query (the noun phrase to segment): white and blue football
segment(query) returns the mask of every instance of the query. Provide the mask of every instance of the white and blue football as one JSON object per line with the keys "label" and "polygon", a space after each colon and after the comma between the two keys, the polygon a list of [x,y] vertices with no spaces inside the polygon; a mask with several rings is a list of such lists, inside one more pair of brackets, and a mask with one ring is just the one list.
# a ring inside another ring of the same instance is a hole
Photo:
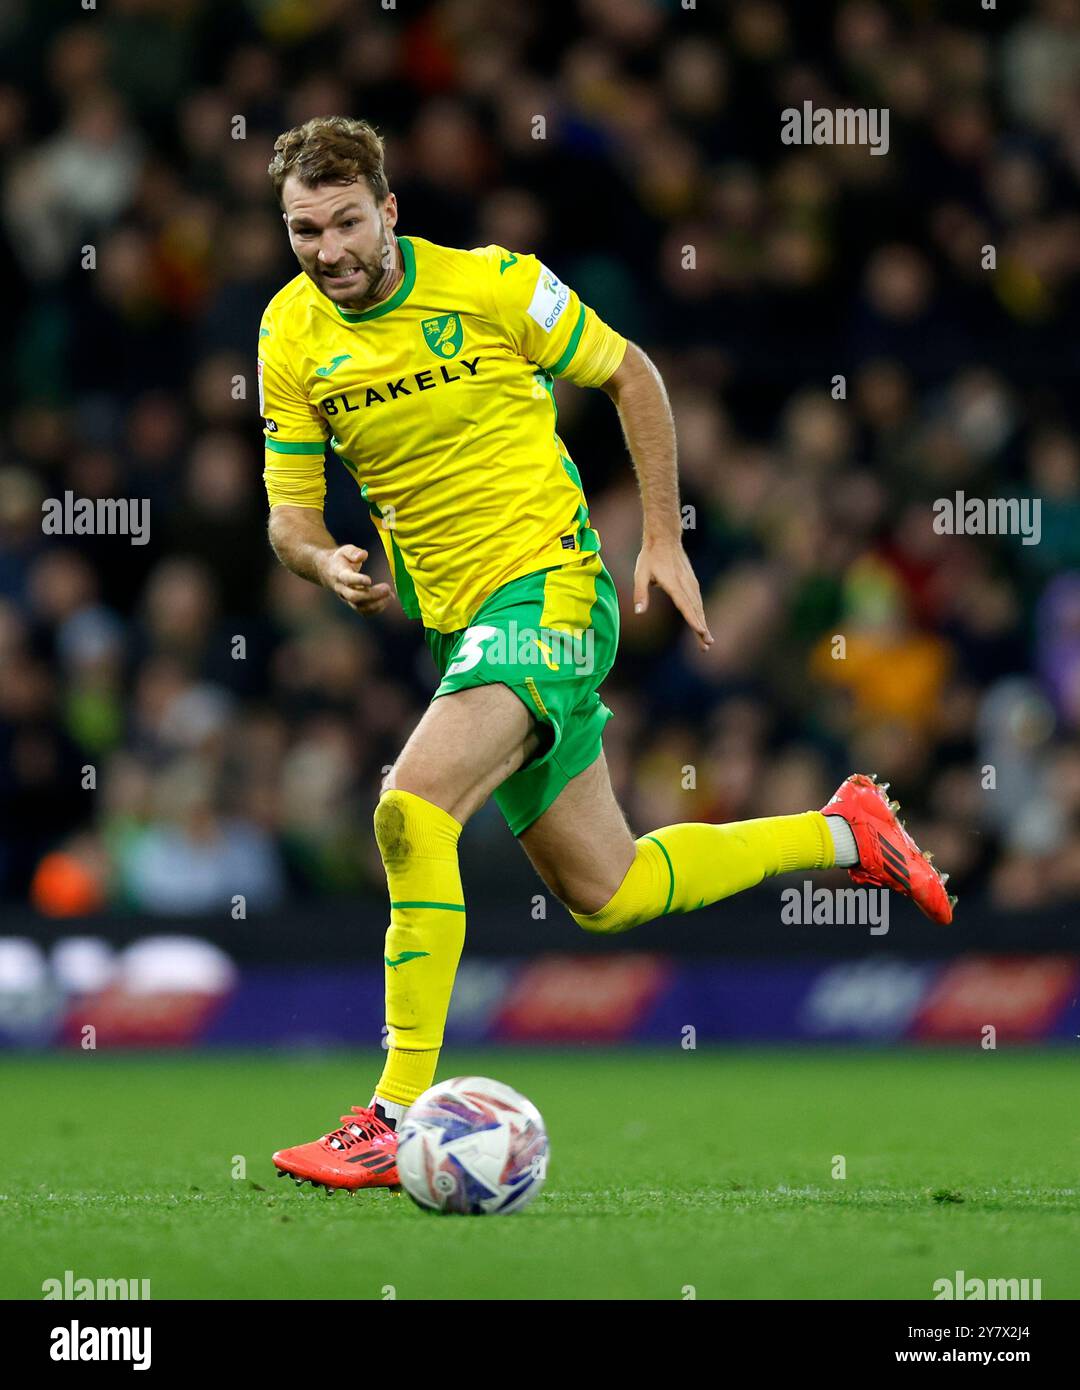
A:
{"label": "white and blue football", "polygon": [[505,1214],[523,1209],[537,1196],[546,1179],[549,1143],[541,1114],[529,1100],[505,1084],[485,1077],[459,1077],[434,1085],[413,1103],[398,1126],[397,1166],[402,1185],[417,1204],[430,1210],[468,1214]]}

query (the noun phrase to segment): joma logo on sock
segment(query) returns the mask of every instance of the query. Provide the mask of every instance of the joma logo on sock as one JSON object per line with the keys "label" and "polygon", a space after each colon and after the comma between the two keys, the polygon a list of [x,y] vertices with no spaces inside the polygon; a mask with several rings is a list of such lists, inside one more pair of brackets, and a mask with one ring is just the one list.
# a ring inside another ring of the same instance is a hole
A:
{"label": "joma logo on sock", "polygon": [[889,928],[889,894],[887,889],[866,887],[837,889],[815,888],[811,880],[804,880],[801,886],[785,888],[781,893],[781,922],[785,924],[806,925],[868,926],[871,936],[887,935]]}
{"label": "joma logo on sock", "polygon": [[977,1278],[966,1278],[964,1270],[956,1270],[954,1278],[941,1278],[933,1281],[934,1300],[965,1300],[969,1301],[988,1300],[1041,1300],[1041,1279],[994,1278],[985,1280]]}
{"label": "joma logo on sock", "polygon": [[385,963],[388,967],[396,969],[397,967],[416,959],[428,957],[430,953],[422,951],[404,951],[396,959],[389,956],[384,956]]}

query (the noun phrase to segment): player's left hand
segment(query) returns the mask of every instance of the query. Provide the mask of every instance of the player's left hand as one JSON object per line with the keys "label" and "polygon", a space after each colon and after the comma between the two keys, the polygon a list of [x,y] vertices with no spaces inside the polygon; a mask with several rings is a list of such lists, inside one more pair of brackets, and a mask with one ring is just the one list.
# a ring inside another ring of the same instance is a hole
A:
{"label": "player's left hand", "polygon": [[648,609],[650,585],[655,584],[667,593],[689,626],[694,631],[703,650],[707,650],[713,643],[714,639],[706,624],[700,587],[680,540],[670,541],[645,541],[636,562],[634,578],[634,608],[636,613],[643,613]]}

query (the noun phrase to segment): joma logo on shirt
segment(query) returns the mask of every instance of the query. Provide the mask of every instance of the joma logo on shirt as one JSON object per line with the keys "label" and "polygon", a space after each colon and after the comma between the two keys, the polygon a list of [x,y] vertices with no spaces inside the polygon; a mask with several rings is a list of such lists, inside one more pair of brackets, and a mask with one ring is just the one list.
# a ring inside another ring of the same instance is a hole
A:
{"label": "joma logo on shirt", "polygon": [[[424,370],[383,383],[380,388],[370,386],[366,388],[364,401],[353,402],[347,392],[335,397],[329,397],[318,403],[327,416],[335,416],[340,413],[351,413],[357,410],[436,388],[441,383],[449,384],[462,379],[461,373],[451,372],[445,364],[436,369]],[[476,377],[480,356],[472,359],[460,359],[455,365],[464,368],[470,377]]]}

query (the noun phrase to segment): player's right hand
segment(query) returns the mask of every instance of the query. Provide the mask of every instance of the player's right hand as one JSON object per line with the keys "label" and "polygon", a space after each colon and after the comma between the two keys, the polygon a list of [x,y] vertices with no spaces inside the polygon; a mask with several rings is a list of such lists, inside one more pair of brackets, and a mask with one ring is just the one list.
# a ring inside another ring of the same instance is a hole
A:
{"label": "player's right hand", "polygon": [[323,556],[319,566],[319,575],[322,585],[333,592],[355,611],[366,616],[372,616],[382,612],[393,594],[390,586],[384,583],[374,583],[371,577],[363,573],[361,567],[368,557],[368,551],[348,543]]}

